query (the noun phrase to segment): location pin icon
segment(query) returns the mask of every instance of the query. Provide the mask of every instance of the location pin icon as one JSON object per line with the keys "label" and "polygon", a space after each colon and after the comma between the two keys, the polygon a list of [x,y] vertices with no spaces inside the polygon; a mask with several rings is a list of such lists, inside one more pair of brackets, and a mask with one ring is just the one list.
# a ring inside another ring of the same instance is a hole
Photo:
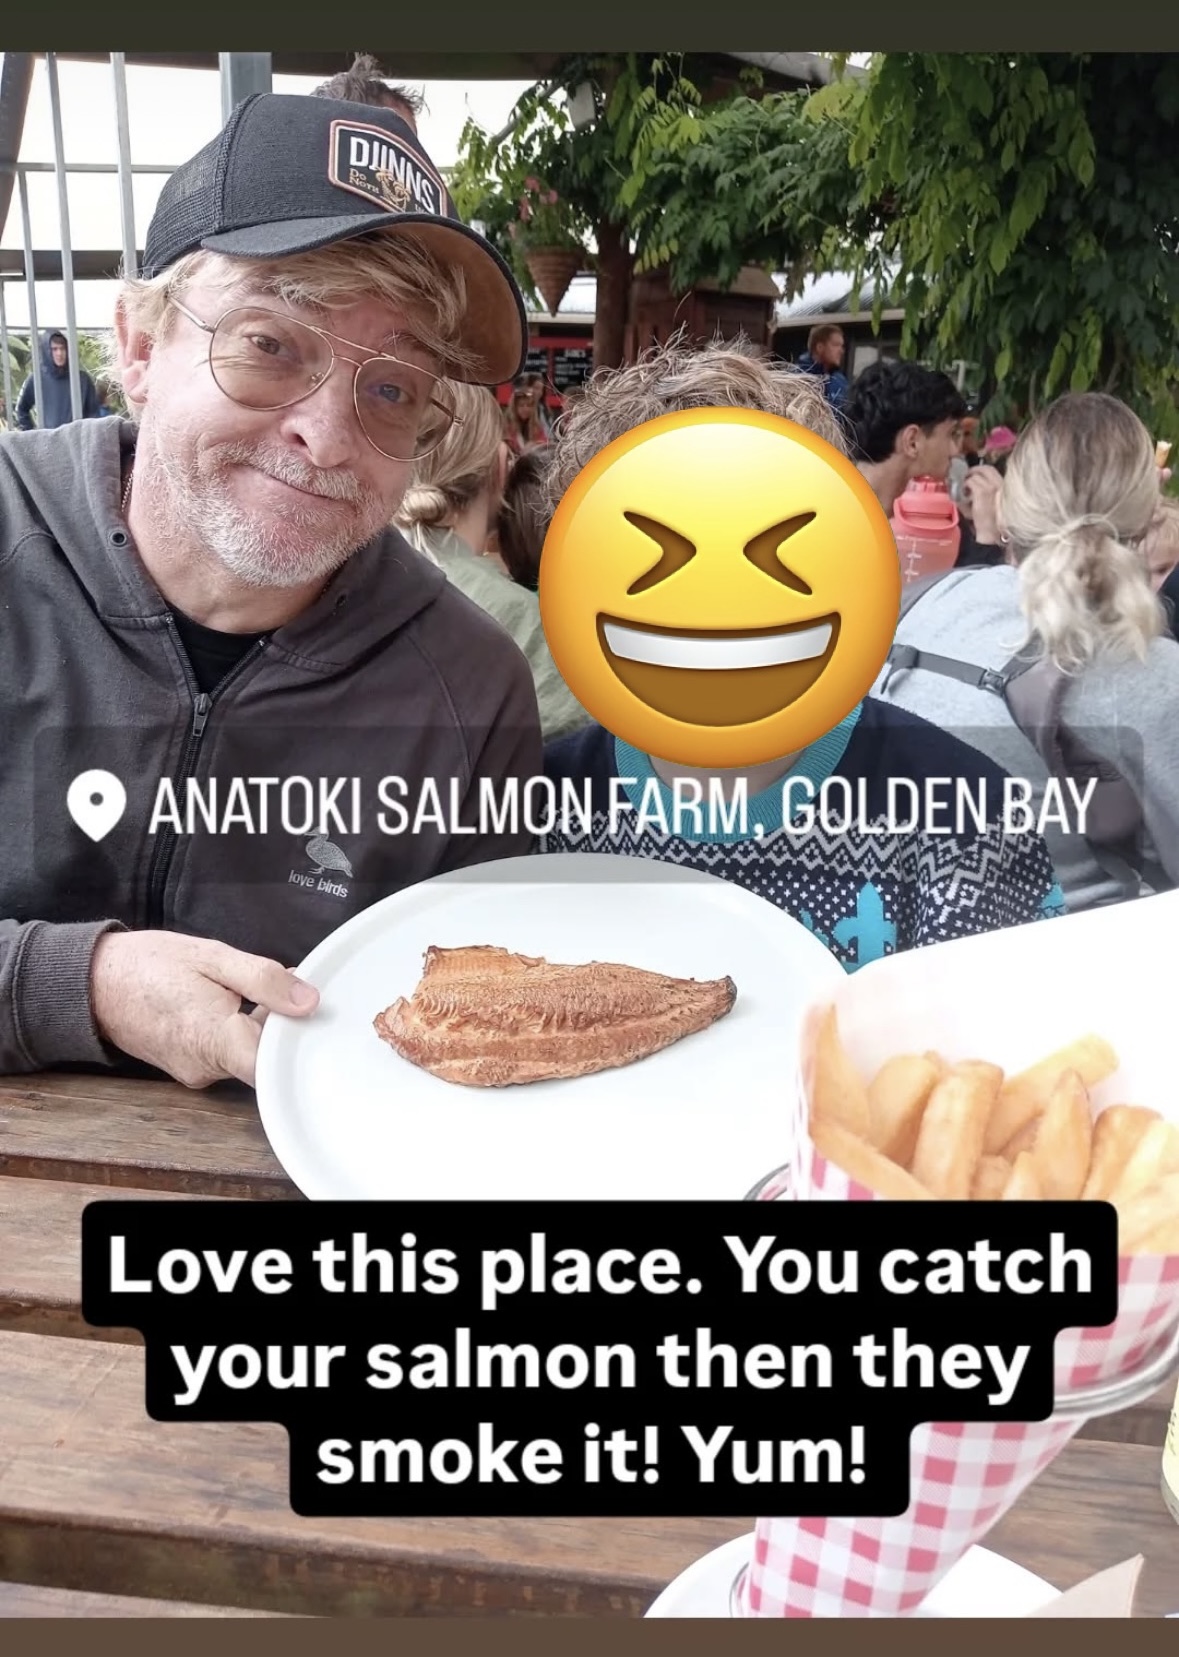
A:
{"label": "location pin icon", "polygon": [[126,791],[117,777],[107,771],[96,769],[79,774],[70,785],[66,799],[67,809],[74,823],[93,841],[99,842],[117,825],[124,813],[126,805]]}

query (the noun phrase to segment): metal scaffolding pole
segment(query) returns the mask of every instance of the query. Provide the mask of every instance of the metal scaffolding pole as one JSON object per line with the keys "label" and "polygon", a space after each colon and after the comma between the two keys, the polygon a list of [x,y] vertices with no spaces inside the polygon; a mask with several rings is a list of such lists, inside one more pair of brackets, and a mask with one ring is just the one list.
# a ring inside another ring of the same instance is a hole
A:
{"label": "metal scaffolding pole", "polygon": [[227,121],[235,106],[252,93],[264,93],[272,91],[272,55],[268,53],[249,53],[231,52],[219,54],[221,85],[222,121]]}
{"label": "metal scaffolding pole", "polygon": [[36,289],[34,273],[33,247],[29,211],[27,181],[24,171],[18,167],[17,175],[22,217],[22,229],[30,336],[32,370],[38,424],[43,424],[44,413],[41,354],[36,305]]}
{"label": "metal scaffolding pole", "polygon": [[[56,53],[46,53],[53,132],[54,156],[58,193],[59,225],[67,332],[69,347],[69,371],[72,417],[76,420],[82,417],[82,398],[74,295],[72,249],[70,234],[67,173],[65,164]],[[44,408],[39,404],[43,421]]]}
{"label": "metal scaffolding pole", "polygon": [[123,252],[123,274],[126,279],[133,280],[138,274],[128,105],[124,53],[111,53],[111,62],[114,85],[118,148],[118,166]]}
{"label": "metal scaffolding pole", "polygon": [[2,367],[3,391],[5,407],[5,419],[9,429],[15,429],[16,421],[15,405],[13,397],[5,298],[5,282],[0,278],[0,367]]}

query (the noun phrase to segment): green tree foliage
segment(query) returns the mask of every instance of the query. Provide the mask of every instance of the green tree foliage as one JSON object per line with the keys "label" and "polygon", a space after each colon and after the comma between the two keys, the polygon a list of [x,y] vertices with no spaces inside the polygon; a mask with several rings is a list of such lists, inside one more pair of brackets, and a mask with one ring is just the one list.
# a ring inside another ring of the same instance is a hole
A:
{"label": "green tree foliage", "polygon": [[90,375],[91,379],[96,382],[106,374],[106,342],[96,334],[80,333],[78,337],[78,356],[80,368]]}
{"label": "green tree foliage", "polygon": [[[616,55],[570,55],[562,60],[558,75],[529,89],[517,103],[506,131],[492,136],[468,121],[449,183],[458,211],[479,224],[513,267],[526,293],[538,298],[527,265],[527,251],[535,243],[521,220],[521,202],[540,191],[556,193],[566,238],[584,246],[586,266],[597,270],[599,295],[594,357],[600,362],[619,361],[627,295],[636,253],[636,232],[650,227],[644,196],[668,149],[682,147],[702,100],[682,57],[632,53]],[[568,112],[567,97],[581,86],[593,90],[594,119],[575,130]]]}
{"label": "green tree foliage", "polygon": [[642,198],[635,204],[634,229],[639,242],[638,269],[667,264],[673,288],[680,292],[703,280],[732,283],[743,266],[754,264],[787,276],[787,297],[792,297],[808,274],[847,266],[849,245],[868,248],[879,236],[887,217],[866,191],[863,200],[848,158],[859,111],[859,83],[845,80],[817,92],[802,91],[766,96],[737,95],[702,106],[693,122],[664,127],[651,147]]}
{"label": "green tree foliage", "polygon": [[905,349],[930,349],[986,364],[994,392],[1030,409],[1068,389],[1103,389],[1128,400],[1169,436],[1179,435],[1173,394],[1179,371],[1173,347],[1179,330],[1179,194],[1174,161],[1179,130],[1179,59],[1165,54],[889,54],[880,59],[863,90],[848,161],[860,180],[857,201],[890,195],[894,209],[866,264],[898,263],[907,311]]}
{"label": "green tree foliage", "polygon": [[[713,262],[725,274],[747,258],[787,272],[795,289],[806,274],[845,269],[877,293],[877,311],[890,296],[905,307],[903,351],[933,361],[978,363],[993,416],[1029,410],[1068,389],[1103,389],[1128,400],[1163,435],[1179,437],[1174,391],[1179,374],[1179,184],[1174,161],[1179,135],[1179,59],[1162,54],[882,54],[863,79],[844,81],[814,94],[793,94],[707,109],[690,146],[660,168],[663,248],[679,283],[689,282]],[[687,187],[681,197],[675,189],[677,167]]]}
{"label": "green tree foliage", "polygon": [[[894,53],[875,56],[866,75],[846,78],[820,90],[761,96],[757,83],[714,101],[691,79],[691,60],[639,55],[566,59],[558,79],[530,90],[500,143],[468,126],[454,187],[460,210],[482,221],[511,258],[509,227],[529,175],[557,190],[575,235],[590,234],[626,271],[666,265],[677,292],[705,279],[727,284],[746,263],[785,273],[792,293],[808,275],[842,269],[876,293],[877,313],[890,298],[905,308],[903,351],[939,363],[962,359],[979,366],[991,418],[1028,412],[1067,389],[1104,389],[1131,402],[1159,435],[1179,439],[1179,353],[1179,56],[1158,54]],[[574,133],[561,94],[585,80],[595,87],[598,119]],[[611,301],[599,270],[600,306]]]}

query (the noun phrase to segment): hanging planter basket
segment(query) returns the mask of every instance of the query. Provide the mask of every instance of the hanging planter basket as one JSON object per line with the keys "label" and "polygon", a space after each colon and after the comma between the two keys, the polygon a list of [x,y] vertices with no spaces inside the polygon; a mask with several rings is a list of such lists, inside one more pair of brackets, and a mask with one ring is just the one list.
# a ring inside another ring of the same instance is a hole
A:
{"label": "hanging planter basket", "polygon": [[572,281],[582,266],[584,255],[579,249],[553,247],[532,249],[525,256],[525,262],[536,288],[542,297],[550,314],[555,314]]}

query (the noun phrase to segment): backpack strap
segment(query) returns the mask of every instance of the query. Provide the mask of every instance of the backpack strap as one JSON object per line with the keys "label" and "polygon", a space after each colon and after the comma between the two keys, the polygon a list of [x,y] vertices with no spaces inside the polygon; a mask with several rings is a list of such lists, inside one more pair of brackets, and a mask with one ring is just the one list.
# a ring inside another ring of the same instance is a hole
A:
{"label": "backpack strap", "polygon": [[886,689],[893,672],[920,668],[958,680],[973,688],[981,688],[1005,698],[1010,680],[1024,672],[1030,664],[1016,657],[1000,669],[996,670],[946,657],[908,645],[894,643],[887,657],[887,673],[881,689]]}
{"label": "backpack strap", "polygon": [[[1123,855],[1143,827],[1142,811],[1136,792],[1114,764],[1098,755],[1063,723],[1063,703],[1071,679],[1047,657],[1043,657],[1008,687],[1007,702],[1014,721],[1043,758],[1051,776],[1060,781],[1091,781],[1097,785],[1091,790],[1085,840],[1093,859],[1119,888],[1121,901],[1142,896],[1144,879],[1156,892],[1167,889],[1171,884],[1162,869],[1146,860]],[[1078,832],[1075,816],[1071,832]]]}
{"label": "backpack strap", "polygon": [[[1005,694],[1007,665],[997,672],[895,641],[886,659],[886,671],[881,690],[886,690],[894,672],[921,668],[961,681],[974,688],[983,688],[1001,696]],[[897,626],[932,588],[952,578],[970,577],[981,566],[939,572],[903,587]]]}
{"label": "backpack strap", "polygon": [[[1098,786],[1091,793],[1086,842],[1093,859],[1118,888],[1121,900],[1143,896],[1143,881],[1156,891],[1169,890],[1172,884],[1158,864],[1144,860],[1130,861],[1118,847],[1131,843],[1143,824],[1138,796],[1117,768],[1091,751],[1062,721],[1063,703],[1071,679],[1044,656],[1038,640],[1034,640],[997,669],[986,668],[895,642],[889,653],[882,692],[886,691],[893,672],[921,668],[1002,697],[1016,726],[1042,757],[1050,775],[1062,783],[1069,778],[1096,778]],[[943,576],[912,584],[902,596],[901,617],[911,608]]]}

